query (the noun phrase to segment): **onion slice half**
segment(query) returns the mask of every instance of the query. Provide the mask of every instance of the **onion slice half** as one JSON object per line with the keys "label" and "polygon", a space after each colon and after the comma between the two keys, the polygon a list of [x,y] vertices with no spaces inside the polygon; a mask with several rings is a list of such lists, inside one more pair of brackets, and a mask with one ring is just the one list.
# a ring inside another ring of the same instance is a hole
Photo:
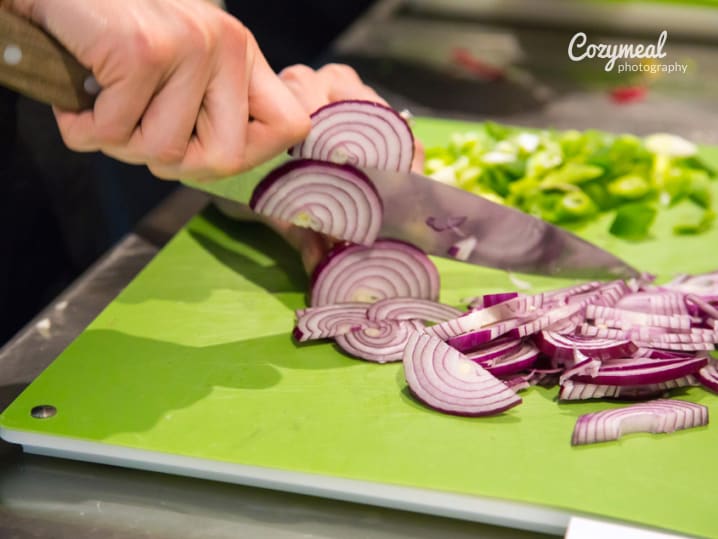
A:
{"label": "onion slice half", "polygon": [[411,168],[414,152],[414,139],[410,128],[406,120],[392,108],[375,102],[362,100],[346,100],[332,103],[321,107],[311,115],[312,128],[305,140],[292,148],[289,153],[295,157],[308,158],[337,163],[348,163],[361,167],[368,167],[384,170],[408,172]]}
{"label": "onion slice half", "polygon": [[702,405],[680,400],[668,400],[660,399],[616,409],[606,410],[580,416],[576,423],[571,441],[572,445],[579,445],[616,440],[624,434],[637,432],[660,433],[669,433],[677,430],[703,426],[708,423],[708,408]]}
{"label": "onion slice half", "polygon": [[311,306],[358,302],[372,303],[386,298],[407,297],[437,301],[439,293],[439,274],[435,265],[420,249],[402,241],[387,239],[379,239],[370,247],[354,244],[340,244],[329,252],[313,273],[311,287]]}
{"label": "onion slice half", "polygon": [[470,360],[438,338],[424,333],[415,332],[411,335],[404,351],[403,360],[406,380],[414,396],[431,408],[450,414],[468,416],[483,416],[497,414],[519,404],[522,400],[516,393],[478,364]]}
{"label": "onion slice half", "polygon": [[287,162],[271,171],[256,187],[250,201],[250,207],[257,213],[289,222],[299,227],[308,228],[333,237],[361,244],[372,245],[381,227],[383,208],[381,200],[373,183],[364,173],[350,165],[342,165],[307,159],[300,159]]}

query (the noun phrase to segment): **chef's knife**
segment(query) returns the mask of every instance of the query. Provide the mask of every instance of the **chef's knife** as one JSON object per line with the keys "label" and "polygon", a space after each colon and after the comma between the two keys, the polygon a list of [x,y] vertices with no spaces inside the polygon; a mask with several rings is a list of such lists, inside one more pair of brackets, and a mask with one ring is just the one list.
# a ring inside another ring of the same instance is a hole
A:
{"label": "chef's knife", "polygon": [[[589,278],[617,278],[635,276],[637,272],[615,256],[566,231],[534,217],[414,173],[403,173],[364,169],[365,173],[374,181],[385,207],[381,235],[411,242],[430,254],[447,257],[461,240],[470,241],[473,247],[461,258],[471,263],[519,272]],[[81,110],[91,107],[98,89],[90,73],[75,60],[59,43],[33,24],[0,8],[0,49],[3,61],[0,67],[0,83],[38,100],[70,110]],[[270,164],[236,178],[210,183],[187,182],[193,187],[246,204],[251,194],[251,188]],[[441,222],[452,222],[455,226],[437,227]]]}

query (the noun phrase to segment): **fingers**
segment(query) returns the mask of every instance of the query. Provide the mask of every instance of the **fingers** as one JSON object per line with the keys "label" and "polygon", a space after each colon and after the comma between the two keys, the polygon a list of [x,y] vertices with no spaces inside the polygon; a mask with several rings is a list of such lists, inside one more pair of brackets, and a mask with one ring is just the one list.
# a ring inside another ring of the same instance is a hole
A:
{"label": "fingers", "polygon": [[302,259],[303,266],[307,274],[310,275],[335,242],[332,238],[309,229],[298,227],[289,223],[264,216],[259,216],[258,219],[266,224],[281,236],[292,247],[299,252]]}
{"label": "fingers", "polygon": [[329,102],[351,99],[360,99],[378,102],[386,105],[388,103],[382,98],[370,87],[364,84],[354,69],[349,66],[341,64],[328,64],[317,70],[317,76],[320,82],[327,90],[327,94]]}
{"label": "fingers", "polygon": [[307,112],[311,113],[329,103],[341,100],[352,99],[368,100],[388,104],[372,88],[364,84],[354,69],[348,66],[340,64],[328,64],[316,71],[304,65],[296,65],[285,68],[278,76],[291,91]]}
{"label": "fingers", "polygon": [[248,89],[249,113],[252,119],[248,127],[247,141],[245,157],[245,167],[250,168],[284,151],[305,138],[311,127],[311,122],[307,112],[288,87],[278,78],[254,42],[254,47],[256,51]]}

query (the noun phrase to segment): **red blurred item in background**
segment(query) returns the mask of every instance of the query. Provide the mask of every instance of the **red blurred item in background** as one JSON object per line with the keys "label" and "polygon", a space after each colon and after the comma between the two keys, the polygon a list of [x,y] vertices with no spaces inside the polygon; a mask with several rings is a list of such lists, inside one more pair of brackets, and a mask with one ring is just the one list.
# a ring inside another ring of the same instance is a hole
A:
{"label": "red blurred item in background", "polygon": [[617,87],[611,90],[610,93],[611,100],[615,103],[620,104],[625,104],[643,101],[648,94],[648,88],[644,86],[624,86],[622,87]]}
{"label": "red blurred item in background", "polygon": [[504,70],[495,66],[491,65],[476,57],[467,48],[461,47],[456,47],[452,49],[452,59],[454,63],[467,71],[484,79],[493,81],[503,79],[505,75]]}

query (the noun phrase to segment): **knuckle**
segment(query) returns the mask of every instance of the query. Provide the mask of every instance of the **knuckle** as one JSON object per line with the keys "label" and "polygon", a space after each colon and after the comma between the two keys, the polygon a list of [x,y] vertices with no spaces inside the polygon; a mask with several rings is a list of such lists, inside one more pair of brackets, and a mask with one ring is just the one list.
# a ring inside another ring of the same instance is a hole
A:
{"label": "knuckle", "polygon": [[128,128],[118,121],[107,120],[96,123],[94,135],[97,141],[103,146],[120,146],[126,144],[131,136],[132,128]]}
{"label": "knuckle", "polygon": [[185,155],[185,148],[177,144],[167,143],[156,146],[150,150],[149,155],[150,160],[163,166],[173,165],[181,163]]}
{"label": "knuckle", "polygon": [[331,63],[324,66],[322,70],[334,77],[345,79],[360,80],[360,78],[356,71],[351,67],[345,64]]}
{"label": "knuckle", "polygon": [[243,154],[240,152],[222,152],[224,153],[214,155],[209,161],[209,174],[204,174],[208,178],[220,178],[230,176],[239,172],[245,171],[248,167]]}
{"label": "knuckle", "polygon": [[315,74],[314,70],[307,66],[302,64],[297,64],[284,68],[279,74],[280,79],[285,80],[297,81],[307,79]]}

